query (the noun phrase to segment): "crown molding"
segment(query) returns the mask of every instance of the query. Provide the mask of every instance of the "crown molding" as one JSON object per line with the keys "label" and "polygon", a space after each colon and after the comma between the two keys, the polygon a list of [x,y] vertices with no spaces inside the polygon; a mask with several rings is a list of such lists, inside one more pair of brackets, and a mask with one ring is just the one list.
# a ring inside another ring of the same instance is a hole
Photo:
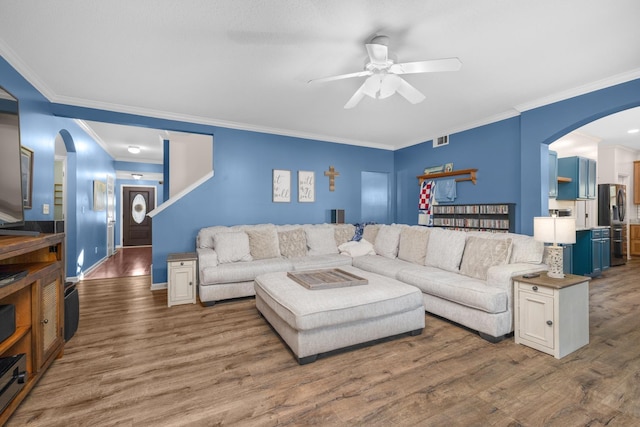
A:
{"label": "crown molding", "polygon": [[55,98],[55,94],[39,77],[9,46],[1,37],[0,40],[0,54],[22,77],[39,91],[46,99],[50,101]]}
{"label": "crown molding", "polygon": [[640,69],[633,70],[619,74],[584,85],[563,91],[525,103],[514,106],[517,111],[522,112],[537,108],[589,93],[631,81],[640,78]]}

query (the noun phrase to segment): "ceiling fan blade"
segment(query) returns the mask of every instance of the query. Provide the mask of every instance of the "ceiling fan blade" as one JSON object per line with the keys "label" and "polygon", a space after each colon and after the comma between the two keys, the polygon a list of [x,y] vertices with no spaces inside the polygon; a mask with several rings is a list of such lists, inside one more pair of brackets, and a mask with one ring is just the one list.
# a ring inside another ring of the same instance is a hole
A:
{"label": "ceiling fan blade", "polygon": [[372,75],[366,79],[362,87],[363,93],[368,96],[372,98],[376,99],[381,86],[381,77],[378,73],[374,75]]}
{"label": "ceiling fan blade", "polygon": [[402,78],[398,77],[399,81],[399,84],[397,88],[397,92],[410,102],[410,103],[415,104],[422,102],[425,98],[425,96]]}
{"label": "ceiling fan blade", "polygon": [[309,80],[308,83],[323,82],[333,81],[338,80],[351,78],[358,77],[369,76],[373,73],[372,72],[367,70],[365,71],[358,72],[352,73],[339,75]]}
{"label": "ceiling fan blade", "polygon": [[349,100],[344,106],[344,109],[350,109],[354,107],[362,100],[365,95],[364,90],[366,83],[365,81]]}
{"label": "ceiling fan blade", "polygon": [[388,58],[388,48],[386,45],[378,44],[366,44],[366,48],[371,62],[372,64],[381,65],[386,65]]}
{"label": "ceiling fan blade", "polygon": [[390,68],[389,72],[396,74],[404,74],[421,73],[434,72],[453,71],[457,71],[461,68],[462,64],[459,59],[454,57],[455,58],[448,58],[433,60],[393,64]]}
{"label": "ceiling fan blade", "polygon": [[383,77],[380,86],[379,94],[378,98],[383,99],[395,94],[403,80],[398,76],[394,74],[388,74]]}

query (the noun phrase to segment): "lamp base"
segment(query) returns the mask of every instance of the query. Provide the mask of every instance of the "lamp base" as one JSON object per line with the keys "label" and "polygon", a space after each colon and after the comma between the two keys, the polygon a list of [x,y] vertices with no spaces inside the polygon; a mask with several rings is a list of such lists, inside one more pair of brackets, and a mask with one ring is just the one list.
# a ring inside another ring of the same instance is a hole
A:
{"label": "lamp base", "polygon": [[553,278],[564,278],[565,276],[563,272],[563,248],[559,246],[547,246],[548,253],[548,257],[549,271],[547,272],[547,276]]}

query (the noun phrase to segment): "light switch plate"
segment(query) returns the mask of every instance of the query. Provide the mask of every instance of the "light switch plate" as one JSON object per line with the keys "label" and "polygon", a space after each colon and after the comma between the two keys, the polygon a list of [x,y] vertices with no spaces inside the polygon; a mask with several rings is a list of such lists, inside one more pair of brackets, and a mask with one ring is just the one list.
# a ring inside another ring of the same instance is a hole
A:
{"label": "light switch plate", "polygon": [[49,214],[50,210],[49,209],[49,204],[43,204],[42,207],[43,214]]}

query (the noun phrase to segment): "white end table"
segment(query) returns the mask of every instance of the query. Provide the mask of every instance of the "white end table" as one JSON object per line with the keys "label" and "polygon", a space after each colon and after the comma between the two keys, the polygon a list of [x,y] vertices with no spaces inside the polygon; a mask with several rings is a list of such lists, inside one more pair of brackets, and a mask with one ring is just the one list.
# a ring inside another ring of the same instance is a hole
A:
{"label": "white end table", "polygon": [[561,279],[551,278],[543,271],[538,277],[528,278],[520,276],[514,278],[514,335],[516,343],[525,345],[546,353],[550,354],[559,359],[589,343],[589,277],[572,275],[567,275]]}
{"label": "white end table", "polygon": [[194,251],[186,253],[178,253],[170,254],[167,259],[168,267],[168,306],[183,304],[196,303],[196,289],[197,255]]}

